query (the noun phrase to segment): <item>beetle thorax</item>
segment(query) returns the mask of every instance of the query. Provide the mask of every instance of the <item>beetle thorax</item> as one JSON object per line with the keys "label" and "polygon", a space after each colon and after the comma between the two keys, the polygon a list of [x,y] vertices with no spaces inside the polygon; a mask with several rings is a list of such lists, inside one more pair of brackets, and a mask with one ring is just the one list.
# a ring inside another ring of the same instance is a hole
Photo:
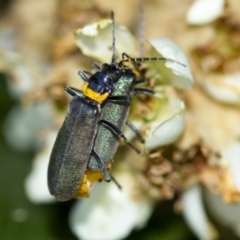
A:
{"label": "beetle thorax", "polygon": [[97,102],[101,103],[106,100],[113,90],[113,86],[116,81],[120,78],[121,72],[115,64],[103,64],[101,70],[92,75],[89,79],[87,83],[84,84],[83,88],[83,92],[85,96]]}

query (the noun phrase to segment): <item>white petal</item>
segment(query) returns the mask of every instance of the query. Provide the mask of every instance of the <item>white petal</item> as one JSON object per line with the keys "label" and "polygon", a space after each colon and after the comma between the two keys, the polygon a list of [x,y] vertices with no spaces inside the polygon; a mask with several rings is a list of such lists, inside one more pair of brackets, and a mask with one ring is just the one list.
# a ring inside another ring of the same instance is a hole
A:
{"label": "white petal", "polygon": [[216,233],[213,227],[210,223],[207,217],[203,204],[202,198],[201,191],[198,185],[192,187],[183,193],[182,197],[183,211],[183,215],[187,223],[190,228],[200,240],[211,240],[216,239]]}
{"label": "white petal", "polygon": [[32,149],[38,149],[41,144],[43,143],[43,139],[38,135],[39,131],[49,126],[52,118],[52,111],[51,107],[48,102],[40,102],[29,106],[23,107],[16,106],[11,109],[4,123],[4,133],[7,141],[10,146],[18,150],[22,151],[26,151]]}
{"label": "white petal", "polygon": [[156,120],[155,125],[157,122],[157,126],[152,126],[147,134],[146,142],[145,146],[148,151],[158,147],[170,144],[174,142],[179,138],[182,133],[184,129],[184,113],[185,107],[183,102],[177,99],[171,99],[166,107],[172,116],[167,115],[169,114],[166,115],[167,119],[165,118],[164,120],[164,114],[159,113],[161,119],[158,119],[158,123]]}
{"label": "white petal", "polygon": [[[165,38],[155,38],[153,39],[148,39],[149,43],[153,46],[153,48],[157,51],[153,53],[153,57],[158,57],[160,56],[156,54],[160,54],[162,57],[174,60],[180,63],[182,63],[180,64],[170,61],[165,61],[165,67],[163,68],[160,63],[159,61],[152,62],[152,64],[155,68],[155,69],[159,70],[159,74],[164,78],[168,79],[169,82],[175,86],[181,88],[191,88],[193,85],[194,80],[193,79],[189,64],[187,57],[180,47],[170,40]],[[166,67],[169,68],[166,72]],[[185,66],[180,65],[184,64]]]}
{"label": "white petal", "polygon": [[152,212],[153,204],[147,197],[139,195],[134,197],[134,193],[136,190],[136,186],[131,182],[134,181],[130,172],[125,172],[120,175],[116,174],[115,176],[124,189],[119,190],[115,184],[103,182],[95,186],[89,199],[84,199],[76,203],[70,214],[70,225],[75,235],[82,240],[114,240],[123,239],[130,234],[132,230],[145,224]]}
{"label": "white petal", "polygon": [[31,90],[35,87],[42,86],[46,84],[49,80],[46,77],[46,72],[47,68],[43,68],[43,65],[40,66],[33,61],[29,61],[23,57],[20,53],[4,49],[0,49],[0,58],[4,59],[0,64],[0,71],[8,72],[13,81],[7,81],[9,91],[12,96],[17,99],[21,97],[25,93]]}
{"label": "white petal", "polygon": [[206,189],[206,191],[204,191],[205,200],[208,207],[210,213],[215,220],[221,224],[226,227],[234,230],[236,234],[240,237],[240,220],[239,222],[240,216],[240,204],[238,203],[234,204],[230,204],[223,201],[221,197],[212,193]]}
{"label": "white petal", "polygon": [[0,48],[8,50],[12,49],[16,46],[18,38],[17,27],[14,27],[12,23],[11,26],[5,27],[1,27],[0,42]]}
{"label": "white petal", "polygon": [[30,174],[28,176],[25,182],[25,190],[28,197],[34,204],[45,203],[54,202],[55,198],[51,195],[50,195],[47,184],[47,170],[51,152],[57,135],[57,132],[50,132],[48,136],[47,137],[47,141],[45,146],[42,150],[36,157],[34,160],[32,170]]}
{"label": "white petal", "polygon": [[22,66],[17,66],[12,70],[12,74],[16,79],[17,77],[17,84],[12,84],[11,81],[8,81],[8,84],[9,90],[13,97],[14,96],[19,97],[20,94],[27,92],[33,88],[34,81],[33,83],[32,78],[32,77],[26,67]]}
{"label": "white petal", "polygon": [[201,25],[209,23],[215,20],[219,17],[220,17],[223,12],[224,8],[225,1],[223,0],[195,0],[195,1],[191,6],[188,11],[187,16],[187,22],[190,24],[197,25]]}
{"label": "white petal", "polygon": [[216,100],[220,102],[221,102],[229,104],[239,104],[240,102],[240,80],[239,82],[240,77],[240,73],[234,73],[236,74],[227,75],[213,74],[208,76],[205,80],[201,82],[201,84],[203,88],[206,92],[208,94]]}
{"label": "white petal", "polygon": [[[85,55],[90,56],[97,59],[102,62],[110,62],[112,57],[112,53],[111,49],[112,43],[112,37],[111,22],[108,18],[104,20],[101,20],[88,25],[81,29],[78,29],[75,33],[76,43],[77,45]],[[134,38],[130,32],[123,26],[115,24],[115,28],[116,50],[117,55],[119,58],[124,51],[131,56],[136,56],[137,52],[137,45]]]}
{"label": "white petal", "polygon": [[221,152],[221,160],[228,163],[234,182],[238,190],[240,191],[240,153],[240,143],[236,142],[235,142]]}

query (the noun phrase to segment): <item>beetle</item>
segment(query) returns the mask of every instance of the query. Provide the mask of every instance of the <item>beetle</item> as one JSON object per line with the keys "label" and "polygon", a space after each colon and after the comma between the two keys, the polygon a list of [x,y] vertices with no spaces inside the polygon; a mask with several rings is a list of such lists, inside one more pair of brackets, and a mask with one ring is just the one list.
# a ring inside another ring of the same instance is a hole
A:
{"label": "beetle", "polygon": [[[65,89],[73,98],[70,104],[64,123],[60,129],[51,154],[48,171],[48,185],[51,194],[55,196],[58,201],[66,201],[70,199],[75,195],[84,176],[87,166],[91,169],[97,170],[101,169],[105,181],[110,181],[111,179],[107,170],[105,164],[111,161],[114,154],[117,148],[118,144],[117,136],[125,138],[121,131],[126,121],[129,109],[130,100],[133,89],[135,78],[135,74],[129,69],[119,68],[114,64],[104,64],[99,71],[90,77],[83,87],[83,94],[81,97],[81,92],[73,88],[67,87]],[[102,140],[105,145],[99,155],[95,150],[101,149],[102,145],[95,145],[95,140],[98,144]],[[115,117],[115,122],[109,122],[109,118],[112,118]],[[122,92],[127,95],[115,95]],[[128,144],[136,150],[129,142]],[[100,156],[107,153],[107,156]],[[117,105],[115,108],[111,105]],[[102,115],[100,111],[104,110]],[[100,129],[101,126],[106,129]],[[111,95],[112,91],[114,95]]]}
{"label": "beetle", "polygon": [[[130,103],[133,95],[137,94],[137,91],[142,91],[141,93],[147,94],[151,94],[155,93],[152,90],[143,88],[135,88],[140,82],[137,78],[135,73],[130,69],[125,69],[120,78],[114,85],[114,90],[112,93],[112,98],[120,96],[124,97],[125,95],[129,100],[125,102],[119,102],[118,100],[115,102],[110,101],[106,101],[100,115],[100,123],[97,134],[95,140],[93,149],[101,158],[105,165],[106,165],[112,161],[118,147],[119,143],[119,138],[123,138],[124,141],[133,148],[136,152],[140,154],[140,151],[128,142],[126,138],[122,132],[125,124],[129,126],[134,132],[140,142],[144,144],[144,139],[135,127],[129,122],[127,120],[130,108]],[[99,170],[99,167],[94,157],[92,155],[89,161],[88,168],[94,171]]]}
{"label": "beetle", "polygon": [[172,60],[164,58],[131,58],[124,53],[122,55],[122,59],[118,64],[115,59],[114,14],[111,12],[113,38],[112,45],[113,52],[111,64],[104,63],[96,73],[88,77],[89,72],[80,71],[79,74],[85,82],[81,91],[67,86],[64,90],[73,97],[70,103],[65,119],[56,139],[50,158],[48,169],[48,187],[50,192],[58,201],[67,201],[75,197],[83,180],[87,169],[96,171],[100,170],[105,181],[109,182],[111,178],[106,166],[111,162],[119,144],[119,138],[122,137],[126,143],[139,152],[131,143],[128,143],[126,137],[123,135],[122,130],[125,123],[134,131],[141,142],[145,142],[139,132],[131,124],[126,121],[128,115],[131,99],[134,93],[153,94],[153,91],[145,88],[136,88],[135,85],[143,82],[141,79],[136,81],[136,74],[129,68],[124,65],[125,62],[137,62],[151,60]]}
{"label": "beetle", "polygon": [[[60,129],[51,154],[48,170],[48,185],[50,193],[55,196],[58,201],[66,201],[72,198],[79,187],[87,167],[90,155],[94,155],[93,146],[97,130],[101,109],[101,104],[109,98],[109,96],[113,90],[113,84],[119,79],[121,72],[114,64],[103,64],[101,70],[92,75],[84,85],[83,88],[83,95],[80,96],[79,92],[72,88],[66,86],[66,90],[73,98],[70,104],[66,117],[62,126]],[[98,163],[104,175],[105,180],[110,181],[110,177],[103,163]]]}

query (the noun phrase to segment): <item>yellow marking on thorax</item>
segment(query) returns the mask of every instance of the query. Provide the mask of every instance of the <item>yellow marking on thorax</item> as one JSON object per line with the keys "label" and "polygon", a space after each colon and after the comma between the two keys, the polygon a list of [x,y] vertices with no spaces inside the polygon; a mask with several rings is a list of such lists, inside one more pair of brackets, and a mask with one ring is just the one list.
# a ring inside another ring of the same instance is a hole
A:
{"label": "yellow marking on thorax", "polygon": [[102,103],[109,95],[109,93],[106,93],[102,94],[102,95],[96,92],[89,88],[88,87],[89,83],[88,82],[84,84],[82,89],[85,96],[86,96],[95,101],[99,103]]}

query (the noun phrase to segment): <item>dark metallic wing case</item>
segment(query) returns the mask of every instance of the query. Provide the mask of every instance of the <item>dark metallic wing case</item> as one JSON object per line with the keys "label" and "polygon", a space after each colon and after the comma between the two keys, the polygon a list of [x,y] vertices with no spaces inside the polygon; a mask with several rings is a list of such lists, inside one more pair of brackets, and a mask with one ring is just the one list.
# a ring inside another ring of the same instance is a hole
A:
{"label": "dark metallic wing case", "polygon": [[48,186],[51,194],[55,196],[58,201],[66,201],[74,197],[74,195],[78,189],[81,182],[84,176],[93,146],[100,114],[98,105],[88,101],[84,98],[75,95],[71,102],[64,122],[59,132],[51,154],[48,170]]}
{"label": "dark metallic wing case", "polygon": [[[107,129],[103,126],[99,125],[97,135],[94,144],[94,150],[102,159],[105,164],[112,161],[117,149],[119,144],[119,140]],[[130,107],[130,106],[116,104],[111,102],[107,101],[101,110],[101,115],[100,119],[108,121],[115,125],[118,129],[122,131],[127,119]],[[114,85],[113,92],[111,96],[117,96],[122,95],[131,97],[133,90],[135,79],[135,74],[130,70],[127,72],[122,74],[121,78]],[[89,169],[94,170],[99,170],[99,167],[94,157],[91,157],[88,166]]]}

